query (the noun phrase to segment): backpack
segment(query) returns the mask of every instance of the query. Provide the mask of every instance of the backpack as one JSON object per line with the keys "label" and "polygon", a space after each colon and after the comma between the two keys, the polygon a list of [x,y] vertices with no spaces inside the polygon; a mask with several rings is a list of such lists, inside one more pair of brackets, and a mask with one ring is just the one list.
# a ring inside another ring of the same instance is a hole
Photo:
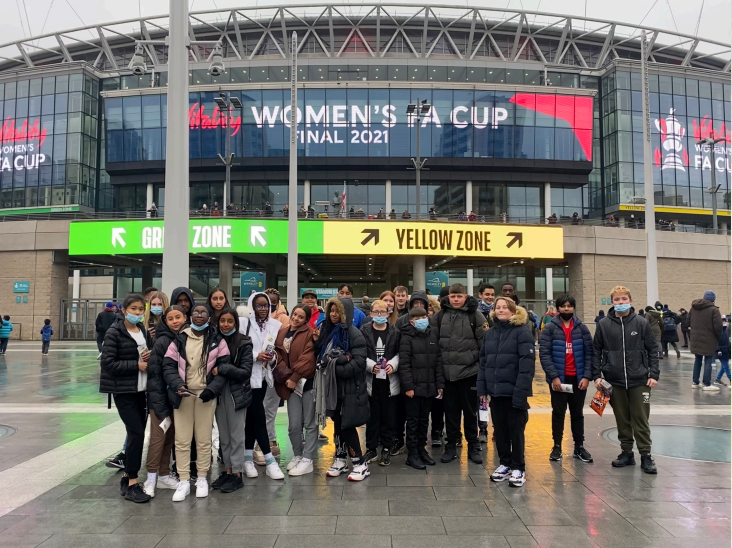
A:
{"label": "backpack", "polygon": [[664,330],[668,332],[672,331],[676,331],[676,325],[675,319],[671,316],[667,316],[663,318]]}

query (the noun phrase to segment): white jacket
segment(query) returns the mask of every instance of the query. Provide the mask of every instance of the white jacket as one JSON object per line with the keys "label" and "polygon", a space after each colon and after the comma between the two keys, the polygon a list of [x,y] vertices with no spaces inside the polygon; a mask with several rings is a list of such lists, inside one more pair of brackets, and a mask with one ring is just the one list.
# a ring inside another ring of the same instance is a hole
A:
{"label": "white jacket", "polygon": [[251,338],[253,346],[253,354],[254,362],[250,381],[252,389],[262,388],[265,381],[268,387],[274,387],[274,382],[272,369],[276,362],[275,356],[269,364],[263,364],[257,357],[259,353],[263,350],[267,337],[272,336],[275,340],[281,327],[281,322],[269,317],[269,310],[267,322],[264,325],[264,329],[260,329],[256,321],[253,303],[254,298],[261,295],[267,297],[268,307],[270,304],[269,298],[265,293],[261,292],[252,294],[248,300],[247,307],[241,306],[237,308],[240,324],[240,333],[247,334]]}

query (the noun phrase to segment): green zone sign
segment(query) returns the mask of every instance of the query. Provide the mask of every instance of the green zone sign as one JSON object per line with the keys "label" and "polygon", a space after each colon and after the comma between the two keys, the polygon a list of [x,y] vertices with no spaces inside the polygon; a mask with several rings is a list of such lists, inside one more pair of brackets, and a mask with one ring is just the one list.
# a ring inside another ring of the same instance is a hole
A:
{"label": "green zone sign", "polygon": [[[189,219],[189,253],[287,253],[288,234],[286,221],[280,220],[236,219],[219,218],[215,219]],[[135,221],[83,221],[70,223],[69,255],[124,255],[161,254],[164,246],[163,220],[147,220]],[[320,224],[299,223],[299,253],[322,253],[322,228]]]}

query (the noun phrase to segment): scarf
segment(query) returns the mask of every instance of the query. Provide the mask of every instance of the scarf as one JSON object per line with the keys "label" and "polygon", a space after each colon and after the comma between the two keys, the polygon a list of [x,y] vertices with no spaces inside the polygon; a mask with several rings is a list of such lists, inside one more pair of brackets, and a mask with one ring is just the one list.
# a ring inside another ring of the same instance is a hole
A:
{"label": "scarf", "polygon": [[340,323],[333,326],[322,345],[319,355],[320,360],[331,350],[340,349],[345,352],[349,350],[348,327],[344,324]]}
{"label": "scarf", "polygon": [[263,317],[265,318],[259,318],[255,313],[255,320],[257,325],[262,332],[266,329],[266,324],[269,318],[269,316]]}

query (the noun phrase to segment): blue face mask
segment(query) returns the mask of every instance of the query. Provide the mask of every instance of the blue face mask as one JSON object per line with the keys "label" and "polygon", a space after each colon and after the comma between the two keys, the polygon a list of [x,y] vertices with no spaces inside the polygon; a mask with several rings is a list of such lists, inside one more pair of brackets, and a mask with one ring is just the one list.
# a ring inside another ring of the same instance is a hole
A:
{"label": "blue face mask", "polygon": [[130,313],[127,313],[125,317],[126,320],[130,323],[134,325],[138,324],[144,320],[144,315],[142,315],[138,316]]}
{"label": "blue face mask", "polygon": [[163,307],[161,306],[150,306],[150,311],[153,315],[157,316],[161,316],[163,313]]}
{"label": "blue face mask", "polygon": [[376,316],[372,318],[373,323],[380,325],[387,323],[388,319],[387,317],[380,316]]}
{"label": "blue face mask", "polygon": [[631,307],[631,304],[617,304],[619,305],[614,305],[614,308],[615,312],[624,313],[628,311]]}
{"label": "blue face mask", "polygon": [[414,321],[414,327],[419,331],[424,331],[428,328],[429,324],[429,319],[425,318],[421,318]]}
{"label": "blue face mask", "polygon": [[222,334],[225,336],[230,336],[234,334],[237,331],[236,328],[233,328],[230,332],[226,332]]}
{"label": "blue face mask", "polygon": [[190,327],[195,331],[201,331],[205,329],[209,326],[209,322],[206,322],[206,323],[200,326],[194,325],[196,324],[191,323]]}

